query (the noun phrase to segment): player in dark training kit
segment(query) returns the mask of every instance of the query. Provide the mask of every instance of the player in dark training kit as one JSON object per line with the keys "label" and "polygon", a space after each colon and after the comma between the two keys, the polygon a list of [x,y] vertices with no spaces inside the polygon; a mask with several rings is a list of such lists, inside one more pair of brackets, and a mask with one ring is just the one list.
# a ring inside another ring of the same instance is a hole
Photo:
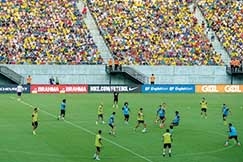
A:
{"label": "player in dark training kit", "polygon": [[113,108],[118,108],[118,102],[119,92],[118,91],[114,91],[113,94]]}

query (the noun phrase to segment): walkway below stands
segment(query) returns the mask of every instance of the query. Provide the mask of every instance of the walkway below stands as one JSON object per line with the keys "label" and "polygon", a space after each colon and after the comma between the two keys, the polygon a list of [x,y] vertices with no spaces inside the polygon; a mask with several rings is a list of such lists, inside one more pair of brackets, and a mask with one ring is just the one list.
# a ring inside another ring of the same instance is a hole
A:
{"label": "walkway below stands", "polygon": [[[97,24],[96,24],[94,19],[88,10],[86,17],[84,18],[84,22],[85,22],[93,37],[94,41],[97,46],[99,51],[100,51],[100,54],[104,60],[105,63],[107,63],[109,58],[112,58],[111,53],[106,44],[104,41],[103,37],[100,34]],[[77,4],[77,8],[78,7],[81,12],[84,6],[85,5],[83,1],[79,1]]]}
{"label": "walkway below stands", "polygon": [[[225,49],[223,47],[215,35],[215,32],[211,29],[210,28],[208,32],[206,27],[205,29],[205,33],[206,33],[208,38],[211,42],[216,52],[222,55],[222,58],[225,64],[228,65],[230,61],[230,59],[229,55]],[[194,14],[196,18],[197,18],[199,23],[202,24],[203,20],[206,24],[206,20],[205,21],[204,17],[198,7],[197,7],[195,12]],[[192,6],[191,4],[190,9],[193,14],[193,5]],[[214,39],[211,39],[212,36],[214,36]],[[206,26],[208,25],[204,25]]]}

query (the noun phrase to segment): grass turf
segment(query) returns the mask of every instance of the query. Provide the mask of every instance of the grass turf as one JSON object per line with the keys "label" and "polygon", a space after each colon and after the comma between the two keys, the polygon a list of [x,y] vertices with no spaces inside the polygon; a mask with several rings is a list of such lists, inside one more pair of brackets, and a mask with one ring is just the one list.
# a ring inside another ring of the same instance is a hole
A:
{"label": "grass turf", "polygon": [[[103,132],[102,137],[103,137],[104,147],[101,152],[101,160],[107,162],[144,162],[149,161],[158,162],[163,160],[177,162],[243,162],[243,151],[242,147],[236,146],[232,140],[228,147],[224,147],[224,143],[227,136],[228,127],[223,124],[221,110],[222,103],[226,103],[231,108],[232,114],[228,118],[228,122],[232,122],[238,131],[239,137],[243,137],[243,122],[242,117],[243,111],[242,94],[129,94],[121,93],[119,97],[119,109],[112,108],[112,104],[113,98],[112,94],[87,94],[75,95],[65,94],[53,95],[23,94],[21,102],[17,100],[16,95],[12,94],[0,95],[1,110],[0,119],[0,162],[7,162],[85,162],[94,161],[92,157],[95,150],[94,143],[95,135],[100,128]],[[169,105],[166,111],[166,122],[167,128],[174,116],[174,110],[180,111],[181,121],[180,125],[174,129],[174,139],[172,147],[172,157],[162,157],[161,143],[161,136],[165,129],[160,129],[154,122],[156,109],[161,102],[165,102]],[[100,102],[104,102],[105,116],[106,123],[113,110],[117,112],[115,121],[117,128],[117,137],[109,136],[109,128],[107,124],[95,124],[97,116],[97,107]],[[147,124],[147,133],[141,133],[142,127],[136,132],[132,131],[136,123],[136,117],[137,111],[140,107],[144,107],[145,120]],[[32,136],[31,115],[33,108],[30,106],[36,106],[40,108],[39,117],[39,125],[36,136]],[[121,107],[125,101],[129,101],[129,106],[131,110],[131,117],[128,125],[124,125]],[[58,121],[56,118],[59,111],[59,106],[63,98],[67,99],[66,121]],[[202,119],[200,116],[200,107],[199,102],[204,95],[208,102],[208,119]]]}

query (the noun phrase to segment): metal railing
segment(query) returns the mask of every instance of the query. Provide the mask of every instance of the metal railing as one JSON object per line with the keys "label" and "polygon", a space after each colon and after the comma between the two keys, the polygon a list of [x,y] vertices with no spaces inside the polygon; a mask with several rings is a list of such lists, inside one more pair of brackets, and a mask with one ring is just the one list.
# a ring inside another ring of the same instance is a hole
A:
{"label": "metal railing", "polygon": [[122,71],[128,74],[133,77],[139,81],[144,84],[147,83],[148,83],[148,77],[134,69],[130,67],[124,66],[123,68],[122,66]]}

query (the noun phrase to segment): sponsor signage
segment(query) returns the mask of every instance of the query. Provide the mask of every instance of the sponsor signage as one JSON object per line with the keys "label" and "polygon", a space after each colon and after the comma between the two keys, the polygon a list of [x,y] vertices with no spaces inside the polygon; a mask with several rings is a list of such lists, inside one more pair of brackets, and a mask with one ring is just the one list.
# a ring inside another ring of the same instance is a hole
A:
{"label": "sponsor signage", "polygon": [[[17,88],[17,86],[19,85],[0,85],[0,93],[18,93],[16,92]],[[30,93],[30,87],[26,85],[23,85],[23,93]]]}
{"label": "sponsor signage", "polygon": [[119,92],[124,92],[137,93],[141,92],[141,90],[140,85],[89,85],[89,93],[107,93],[116,91]]}
{"label": "sponsor signage", "polygon": [[40,84],[36,85],[31,85],[30,88],[30,92],[33,93],[55,93],[53,94],[58,93],[87,93],[88,91],[88,85],[79,84],[75,85],[77,84],[72,84],[56,85],[49,85],[43,84]]}
{"label": "sponsor signage", "polygon": [[145,93],[195,93],[195,85],[191,84],[157,84],[153,85],[147,84],[146,85],[142,85],[142,92]]}
{"label": "sponsor signage", "polygon": [[242,93],[243,91],[243,85],[196,85],[196,92],[199,93]]}

